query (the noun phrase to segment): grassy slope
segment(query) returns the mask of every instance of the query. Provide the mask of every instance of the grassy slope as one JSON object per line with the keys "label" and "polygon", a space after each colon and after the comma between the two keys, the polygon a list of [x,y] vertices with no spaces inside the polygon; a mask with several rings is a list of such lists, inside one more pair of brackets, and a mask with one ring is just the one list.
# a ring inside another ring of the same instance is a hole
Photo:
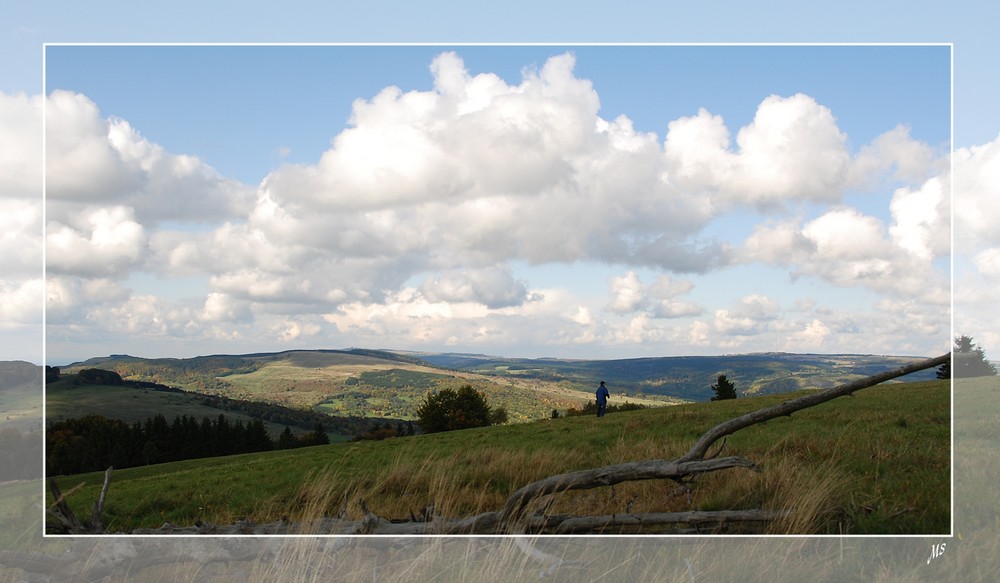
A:
{"label": "grassy slope", "polygon": [[[569,407],[578,407],[592,398],[589,392],[583,393],[554,382],[514,378],[496,378],[468,372],[448,371],[425,366],[356,355],[322,354],[305,353],[261,363],[258,369],[248,373],[228,375],[224,378],[231,388],[209,392],[247,400],[262,400],[291,407],[307,408],[318,407],[331,414],[415,419],[415,412],[427,391],[469,384],[484,392],[491,405],[505,407],[512,422],[548,417],[553,409],[564,410]],[[663,405],[666,401],[629,398],[629,402],[640,402],[651,405]]]}
{"label": "grassy slope", "polygon": [[[79,417],[89,414],[95,414],[132,423],[163,414],[170,423],[177,416],[188,415],[200,420],[205,417],[214,418],[223,413],[231,422],[241,421],[247,426],[254,418],[235,411],[225,411],[202,404],[200,398],[188,394],[118,386],[88,385],[74,386],[71,377],[66,377],[46,386],[46,419],[50,422]],[[274,439],[284,430],[284,425],[265,422],[266,428]],[[330,435],[331,440],[347,440],[346,436]],[[305,429],[294,427],[292,432],[303,433]]]}
{"label": "grassy slope", "polygon": [[[622,413],[602,418],[576,417],[375,442],[353,443],[126,469],[115,472],[105,513],[112,530],[159,526],[164,520],[179,524],[229,521],[242,517],[265,522],[287,516],[295,520],[337,511],[344,497],[353,502],[364,498],[373,511],[388,517],[405,517],[433,501],[439,514],[453,516],[498,509],[507,495],[527,482],[561,472],[635,460],[678,457],[710,426],[745,412],[780,402],[794,395],[779,395]],[[729,438],[726,454],[746,456],[763,467],[763,473],[735,470],[702,478],[695,486],[691,509],[799,507],[816,518],[778,527],[786,533],[941,533],[949,530],[950,489],[950,395],[947,383],[931,382],[878,387],[742,431]],[[561,495],[552,511],[582,513],[622,512],[629,502],[635,512],[688,509],[685,497],[671,495],[676,485],[652,482],[616,486],[613,498],[607,488]],[[79,483],[86,484],[70,503],[84,515],[99,491],[101,473],[59,478],[64,492]],[[359,516],[352,502],[348,513]]]}

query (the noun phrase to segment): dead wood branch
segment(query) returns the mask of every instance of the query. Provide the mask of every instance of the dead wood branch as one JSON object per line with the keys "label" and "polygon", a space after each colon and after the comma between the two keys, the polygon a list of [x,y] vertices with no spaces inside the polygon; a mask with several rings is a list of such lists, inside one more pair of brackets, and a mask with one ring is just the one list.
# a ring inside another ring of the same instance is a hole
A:
{"label": "dead wood branch", "polygon": [[110,466],[105,472],[102,488],[98,500],[93,504],[91,519],[91,529],[96,532],[103,532],[105,529],[103,522],[102,516],[107,493],[110,483],[113,466]]}
{"label": "dead wood branch", "polygon": [[49,515],[53,516],[59,523],[59,527],[52,529],[61,533],[79,533],[86,532],[86,527],[69,507],[66,501],[67,496],[80,489],[83,485],[82,483],[73,488],[68,493],[62,493],[54,478],[49,478],[49,485],[55,502],[47,511]]}
{"label": "dead wood branch", "polygon": [[83,482],[63,494],[54,478],[49,478],[49,485],[55,502],[48,510],[48,514],[55,517],[59,524],[56,528],[49,527],[50,531],[62,534],[102,534],[106,530],[101,517],[110,483],[111,473],[114,468],[110,467],[105,472],[103,485],[98,499],[92,507],[90,522],[85,522],[79,519],[69,506],[67,502],[68,497],[84,486]]}
{"label": "dead wood branch", "polygon": [[951,353],[924,360],[828,389],[822,390],[800,398],[785,402],[776,406],[752,412],[717,425],[704,434],[692,448],[677,461],[689,461],[703,459],[711,445],[720,438],[752,425],[782,416],[788,416],[797,411],[818,405],[839,397],[849,395],[861,389],[868,388],[894,378],[922,370],[939,366],[951,360]]}
{"label": "dead wood branch", "polygon": [[708,460],[653,460],[619,464],[551,476],[524,486],[509,497],[501,513],[500,522],[506,524],[517,522],[531,501],[541,496],[573,490],[590,489],[630,481],[662,479],[682,480],[688,476],[727,468],[742,467],[757,470],[757,466],[744,458],[733,456]]}

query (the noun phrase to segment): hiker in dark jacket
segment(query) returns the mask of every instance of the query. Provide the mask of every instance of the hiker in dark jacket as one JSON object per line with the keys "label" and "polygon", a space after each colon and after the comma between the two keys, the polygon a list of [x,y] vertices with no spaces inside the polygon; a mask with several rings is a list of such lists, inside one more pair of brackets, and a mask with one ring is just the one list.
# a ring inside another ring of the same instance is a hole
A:
{"label": "hiker in dark jacket", "polygon": [[597,417],[601,417],[605,415],[607,407],[607,402],[610,396],[609,392],[605,385],[605,381],[601,381],[599,387],[596,392],[597,410]]}

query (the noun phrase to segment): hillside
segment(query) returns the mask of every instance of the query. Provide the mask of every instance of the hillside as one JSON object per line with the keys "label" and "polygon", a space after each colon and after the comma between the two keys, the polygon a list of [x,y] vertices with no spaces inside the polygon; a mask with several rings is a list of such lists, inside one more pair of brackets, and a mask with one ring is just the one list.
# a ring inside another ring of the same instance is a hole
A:
{"label": "hillside", "polygon": [[[580,406],[591,398],[590,392],[581,392],[563,383],[538,379],[492,376],[469,371],[446,370],[412,356],[372,350],[311,350],[241,355],[218,355],[184,359],[147,359],[125,355],[94,358],[62,368],[65,373],[73,373],[86,368],[99,368],[116,372],[126,379],[162,383],[202,394],[269,403],[297,409],[312,410],[334,415],[386,419],[413,420],[418,405],[428,391],[469,384],[486,394],[491,406],[506,408],[510,421],[519,422],[551,416],[552,409],[562,410]],[[633,397],[629,401],[653,405],[667,404],[677,401],[663,398],[644,399]]]}
{"label": "hillside", "polygon": [[[662,357],[614,360],[521,359],[465,354],[424,354],[419,356],[427,362],[444,368],[493,376],[499,378],[515,378],[564,383],[581,390],[589,390],[599,380],[605,380],[614,392],[647,397],[670,397],[692,401],[709,401],[713,393],[710,388],[720,374],[735,382],[737,391],[741,396],[773,394],[808,388],[827,388],[920,360],[923,357],[864,355],[831,355],[779,353],[775,352],[739,355]],[[907,382],[935,379],[935,370],[916,373],[905,378]]]}
{"label": "hillside", "polygon": [[[914,357],[865,355],[830,355],[770,353],[739,355],[667,357],[612,360],[518,359],[484,355],[423,353],[362,349],[341,350],[299,350],[239,355],[214,355],[183,359],[151,359],[122,355],[95,358],[63,368],[70,373],[90,366],[114,371],[129,379],[162,383],[205,394],[264,402],[338,415],[414,420],[416,407],[428,391],[470,383],[485,394],[492,405],[506,408],[512,422],[548,417],[552,411],[576,407],[591,399],[593,388],[600,379],[608,382],[614,401],[659,405],[709,400],[713,394],[710,388],[720,374],[727,374],[741,396],[775,394],[806,388],[825,388],[918,360]],[[934,380],[934,370],[913,374],[906,381]]]}
{"label": "hillside", "polygon": [[[387,518],[406,518],[432,506],[437,516],[458,517],[498,508],[513,491],[529,482],[558,473],[630,461],[677,458],[707,429],[721,421],[786,400],[783,394],[719,402],[691,404],[614,414],[601,419],[576,417],[392,439],[154,465],[115,472],[105,513],[111,531],[158,526],[165,521],[180,525],[233,522],[239,516],[257,522],[306,519],[337,514],[346,499],[348,518],[359,519],[369,510]],[[612,489],[583,490],[555,496],[549,513],[605,513],[735,509],[799,509],[799,516],[768,531],[803,534],[947,534],[950,522],[950,385],[945,381],[883,385],[735,433],[727,440],[726,455],[744,456],[760,466],[761,473],[736,468],[695,481],[691,497],[676,495],[676,483],[652,481],[621,484]],[[69,500],[78,513],[86,516],[104,478],[96,473],[59,478],[62,485],[87,484]],[[233,485],[255,483],[254,489]]]}

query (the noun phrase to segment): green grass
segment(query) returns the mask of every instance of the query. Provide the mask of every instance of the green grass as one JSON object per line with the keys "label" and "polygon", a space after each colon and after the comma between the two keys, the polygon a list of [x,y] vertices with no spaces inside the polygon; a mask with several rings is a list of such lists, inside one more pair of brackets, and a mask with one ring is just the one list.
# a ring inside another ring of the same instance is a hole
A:
{"label": "green grass", "polygon": [[[348,513],[358,517],[357,501],[363,498],[374,512],[390,518],[402,518],[432,502],[443,516],[460,516],[499,508],[510,493],[528,482],[562,472],[642,459],[671,459],[682,455],[705,430],[726,419],[795,397],[796,393],[619,413],[602,418],[577,417],[372,442],[364,442],[182,462],[115,471],[105,513],[110,530],[126,531],[139,527],[156,527],[166,521],[190,525],[197,520],[220,523],[246,517],[259,522],[336,512],[344,496],[351,502]],[[727,439],[726,454],[745,456],[762,466],[762,474],[738,469],[702,477],[696,484],[690,509],[809,507],[812,519],[782,527],[791,533],[947,533],[950,525],[950,393],[946,382],[927,382],[877,387],[741,431]],[[634,512],[688,510],[684,497],[671,497],[675,484],[649,483],[618,485],[613,499],[606,488],[561,495],[556,502],[556,512],[620,512],[631,499]],[[58,479],[64,492],[81,482],[86,485],[70,499],[71,507],[86,516],[104,475],[95,473]]]}

